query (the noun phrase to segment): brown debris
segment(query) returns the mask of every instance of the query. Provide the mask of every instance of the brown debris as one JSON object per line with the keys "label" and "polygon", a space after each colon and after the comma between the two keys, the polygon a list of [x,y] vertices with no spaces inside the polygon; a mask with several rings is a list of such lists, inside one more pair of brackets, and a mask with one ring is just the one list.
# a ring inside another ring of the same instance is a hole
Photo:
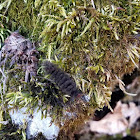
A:
{"label": "brown debris", "polygon": [[10,69],[14,64],[16,64],[18,68],[23,70],[24,72],[25,70],[25,82],[28,82],[30,76],[31,79],[33,77],[31,76],[36,76],[37,66],[38,59],[37,58],[38,51],[35,48],[34,44],[28,39],[26,39],[16,31],[14,32],[12,32],[11,35],[6,38],[4,44],[5,42],[5,44],[2,49],[0,53],[0,66],[4,66],[9,59],[10,63],[9,65]]}
{"label": "brown debris", "polygon": [[132,98],[136,101],[140,101],[140,76],[137,76],[132,82],[131,84],[130,84],[126,87],[128,92],[134,93],[138,96]]}
{"label": "brown debris", "polygon": [[[113,135],[120,133],[121,133],[125,132],[127,128],[131,128],[133,125],[137,120],[140,116],[140,111],[138,107],[133,103],[129,103],[129,105],[125,104],[123,104],[120,102],[118,102],[115,108],[113,113],[108,113],[104,118],[99,121],[90,121],[89,124],[89,131],[94,132],[106,134]],[[130,119],[127,119],[128,118]]]}

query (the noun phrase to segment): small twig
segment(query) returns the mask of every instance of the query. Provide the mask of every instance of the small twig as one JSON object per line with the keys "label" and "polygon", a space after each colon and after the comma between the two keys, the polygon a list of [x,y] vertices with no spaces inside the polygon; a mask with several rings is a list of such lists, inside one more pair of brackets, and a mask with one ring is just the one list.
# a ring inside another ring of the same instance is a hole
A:
{"label": "small twig", "polygon": [[[7,79],[8,78],[4,73],[0,67],[0,72],[1,72],[4,79],[3,82],[3,93],[5,94],[6,85]],[[1,93],[2,93],[2,92],[1,91]]]}
{"label": "small twig", "polygon": [[119,88],[126,94],[130,96],[137,96],[137,94],[131,93],[129,93],[126,91],[124,82],[120,79],[119,78],[116,74],[115,76],[117,81],[119,85]]}
{"label": "small twig", "polygon": [[91,0],[92,5],[95,10],[95,7],[94,0]]}
{"label": "small twig", "polygon": [[8,77],[5,77],[3,81],[3,91],[4,95],[7,87],[6,85]]}
{"label": "small twig", "polygon": [[0,125],[1,124],[5,125],[9,123],[9,121],[0,121]]}
{"label": "small twig", "polygon": [[2,103],[3,103],[3,98],[2,89],[1,82],[0,85],[0,90]]}
{"label": "small twig", "polygon": [[6,76],[0,67],[0,71],[3,77],[6,78]]}
{"label": "small twig", "polygon": [[[5,65],[8,58],[9,53],[8,55],[7,53],[3,62],[3,72],[5,69]],[[1,70],[2,70],[2,69],[1,68]],[[5,75],[5,77],[6,77],[6,76]]]}

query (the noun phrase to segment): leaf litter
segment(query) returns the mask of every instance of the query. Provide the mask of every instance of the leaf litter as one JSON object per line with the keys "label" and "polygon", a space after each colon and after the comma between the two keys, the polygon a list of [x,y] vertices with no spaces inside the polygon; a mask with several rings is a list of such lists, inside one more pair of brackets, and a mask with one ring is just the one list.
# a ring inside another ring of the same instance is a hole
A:
{"label": "leaf litter", "polygon": [[126,132],[127,129],[132,127],[136,122],[140,116],[140,109],[139,107],[134,104],[136,103],[130,102],[129,104],[123,103],[120,101],[119,101],[114,109],[113,114],[112,112],[108,113],[105,117],[98,121],[89,121],[88,124],[88,128],[86,128],[86,132],[89,131],[98,133],[102,134],[115,135],[117,134]]}

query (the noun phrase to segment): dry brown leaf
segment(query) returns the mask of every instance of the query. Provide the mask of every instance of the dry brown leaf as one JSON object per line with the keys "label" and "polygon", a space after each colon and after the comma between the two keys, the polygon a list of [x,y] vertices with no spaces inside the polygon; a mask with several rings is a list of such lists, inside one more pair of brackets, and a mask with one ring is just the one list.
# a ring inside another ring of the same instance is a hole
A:
{"label": "dry brown leaf", "polygon": [[131,103],[130,101],[129,106],[126,104],[122,104],[122,106],[121,110],[124,117],[127,118],[129,117],[129,127],[133,127],[132,126],[137,120],[140,116],[140,111],[138,107],[132,102]]}
{"label": "dry brown leaf", "polygon": [[[10,68],[15,64],[16,64],[16,68],[19,67],[19,69],[20,69],[25,72],[25,82],[28,82],[29,80],[29,78],[31,78],[37,74],[37,68],[38,60],[37,56],[38,52],[36,49],[34,44],[28,39],[26,39],[16,31],[14,32],[12,32],[11,35],[6,38],[4,42],[5,43],[0,52],[0,66],[4,66],[6,62],[8,64]],[[7,61],[10,60],[10,62]]]}
{"label": "dry brown leaf", "polygon": [[[113,113],[108,113],[104,118],[99,121],[90,121],[89,124],[90,128],[88,129],[93,132],[102,133],[112,135],[120,133],[125,132],[127,128],[131,127],[136,121],[140,116],[140,111],[138,107],[133,103],[129,103],[129,107],[127,104],[123,104],[120,102],[118,102],[115,108]],[[129,120],[125,119],[129,117],[130,118]]]}

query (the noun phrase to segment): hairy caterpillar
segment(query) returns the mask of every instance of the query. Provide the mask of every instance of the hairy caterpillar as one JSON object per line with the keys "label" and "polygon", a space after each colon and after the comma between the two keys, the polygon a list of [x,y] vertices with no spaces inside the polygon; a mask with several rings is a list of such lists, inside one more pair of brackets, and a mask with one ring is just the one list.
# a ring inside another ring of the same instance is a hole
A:
{"label": "hairy caterpillar", "polygon": [[81,90],[78,89],[74,80],[74,79],[65,72],[59,68],[57,67],[58,66],[48,61],[45,61],[43,64],[43,66],[47,74],[50,74],[51,78],[59,88],[62,92],[70,96],[71,99],[75,99],[80,98],[83,100],[85,100]]}

